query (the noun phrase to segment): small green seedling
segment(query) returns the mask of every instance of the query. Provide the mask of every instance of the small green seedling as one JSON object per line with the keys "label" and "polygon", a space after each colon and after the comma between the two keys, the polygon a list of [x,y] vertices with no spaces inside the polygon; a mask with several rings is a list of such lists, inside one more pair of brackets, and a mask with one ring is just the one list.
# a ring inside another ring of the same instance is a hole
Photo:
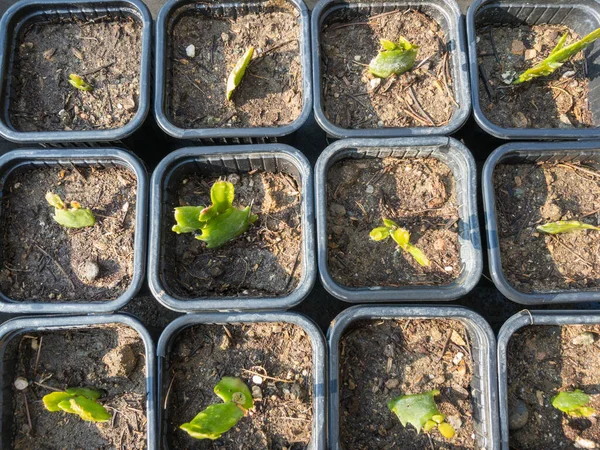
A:
{"label": "small green seedling", "polygon": [[556,46],[552,51],[548,57],[538,64],[519,75],[513,84],[520,84],[542,76],[547,76],[551,74],[560,67],[573,56],[587,47],[600,37],[600,27],[586,36],[582,39],[570,45],[565,46],[566,40],[568,36],[568,32],[563,35]]}
{"label": "small green seedling", "polygon": [[110,420],[112,416],[104,407],[96,402],[102,395],[102,391],[88,388],[69,388],[64,391],[53,392],[43,397],[42,401],[47,410],[53,412],[61,411],[77,415],[84,421],[99,422],[104,422]]}
{"label": "small green seedling", "polygon": [[78,202],[74,201],[70,201],[71,208],[67,208],[66,204],[62,200],[60,196],[51,192],[47,192],[46,199],[49,204],[55,208],[55,214],[53,218],[57,223],[65,227],[72,228],[80,228],[93,226],[95,223],[95,218],[91,210],[87,208],[82,208]]}
{"label": "small green seedling", "polygon": [[231,100],[231,99],[235,90],[241,82],[245,74],[247,68],[252,58],[254,51],[254,47],[250,46],[246,51],[242,57],[238,60],[235,66],[229,75],[227,82],[226,95],[227,100]]}
{"label": "small green seedling", "polygon": [[424,432],[428,432],[437,427],[444,438],[451,439],[455,434],[455,430],[449,423],[445,422],[445,416],[439,412],[435,402],[434,397],[440,394],[440,390],[433,390],[425,393],[418,394],[402,395],[388,402],[388,407],[390,411],[394,412],[404,427],[408,424],[413,425],[419,434],[422,428]]}
{"label": "small green seedling", "polygon": [[399,225],[392,220],[384,218],[383,221],[385,226],[376,228],[371,231],[370,234],[371,239],[378,241],[386,240],[390,235],[401,249],[407,252],[422,266],[429,266],[430,262],[426,255],[419,249],[410,243],[410,232],[403,228],[399,227]]}
{"label": "small green seedling", "polygon": [[382,48],[374,59],[369,63],[369,71],[378,78],[387,78],[394,74],[400,75],[410,70],[414,65],[417,55],[419,47],[410,43],[409,41],[400,36],[397,43],[384,39],[380,40]]}
{"label": "small green seedling", "polygon": [[196,239],[206,242],[208,248],[217,248],[242,234],[259,218],[250,212],[251,206],[241,209],[233,207],[234,193],[234,184],[224,181],[218,181],[211,187],[211,205],[207,207],[199,206],[185,206],[175,208],[175,217],[176,223],[171,230],[177,233],[199,233]]}
{"label": "small green seedling", "polygon": [[91,91],[93,90],[93,86],[86,82],[83,78],[76,74],[70,74],[69,76],[69,80],[68,80],[71,85],[76,88],[83,91]]}
{"label": "small green seedling", "polygon": [[596,411],[588,405],[590,401],[590,397],[582,391],[578,389],[572,392],[560,392],[559,394],[552,398],[552,406],[572,417],[588,417],[594,415]]}
{"label": "small green seedling", "polygon": [[537,226],[537,231],[548,234],[559,234],[588,229],[593,230],[600,230],[600,228],[592,225],[577,221],[556,221]]}
{"label": "small green seedling", "polygon": [[222,434],[228,431],[237,424],[240,419],[246,415],[247,411],[254,406],[252,396],[249,388],[240,378],[230,377],[223,377],[214,389],[215,394],[222,399],[224,403],[211,405],[194,417],[190,422],[182,424],[180,428],[196,439],[209,439],[214,440],[220,438]]}

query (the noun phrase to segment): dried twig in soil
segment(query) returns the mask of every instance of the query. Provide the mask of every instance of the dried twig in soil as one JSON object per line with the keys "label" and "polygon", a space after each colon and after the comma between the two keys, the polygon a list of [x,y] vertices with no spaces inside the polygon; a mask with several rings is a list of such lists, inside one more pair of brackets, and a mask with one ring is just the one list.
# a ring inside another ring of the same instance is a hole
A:
{"label": "dried twig in soil", "polygon": [[164,402],[163,407],[164,410],[168,409],[167,408],[169,396],[176,376],[175,371],[173,374],[166,393]]}
{"label": "dried twig in soil", "polygon": [[293,383],[293,380],[286,380],[279,378],[273,377],[266,375],[266,370],[264,369],[265,374],[263,374],[247,369],[243,369],[241,370],[252,375],[260,376],[260,377],[264,379],[268,379],[273,381],[287,383]]}
{"label": "dried twig in soil", "polygon": [[37,370],[39,362],[40,355],[43,342],[43,336],[41,336],[40,339],[38,346],[36,358],[34,368],[34,376],[38,375],[37,374]]}
{"label": "dried twig in soil", "polygon": [[46,256],[53,261],[58,268],[61,272],[66,278],[73,289],[75,289],[75,286],[73,282],[67,273],[63,268],[58,261],[47,252],[39,245],[36,242],[35,246]]}
{"label": "dried twig in soil", "polygon": [[86,76],[91,75],[108,68],[116,63],[116,60],[113,61],[108,63],[91,70],[87,71],[81,73],[81,76]]}
{"label": "dried twig in soil", "polygon": [[593,269],[593,265],[586,260],[582,257],[573,249],[569,245],[564,242],[557,236],[552,236],[554,241],[561,245],[577,258],[583,263],[590,268]]}
{"label": "dried twig in soil", "polygon": [[409,93],[415,105],[418,109],[419,114],[427,119],[431,126],[436,126],[435,122],[433,120],[429,114],[423,109],[416,95],[412,86],[409,86]]}
{"label": "dried twig in soil", "polygon": [[25,405],[26,412],[29,428],[31,433],[33,433],[33,429],[30,412],[28,404],[27,396],[25,392],[23,392],[24,401]]}
{"label": "dried twig in soil", "polygon": [[578,170],[592,176],[600,178],[600,173],[587,169],[584,168],[580,166],[569,163],[560,163],[556,166],[564,167],[575,170]]}

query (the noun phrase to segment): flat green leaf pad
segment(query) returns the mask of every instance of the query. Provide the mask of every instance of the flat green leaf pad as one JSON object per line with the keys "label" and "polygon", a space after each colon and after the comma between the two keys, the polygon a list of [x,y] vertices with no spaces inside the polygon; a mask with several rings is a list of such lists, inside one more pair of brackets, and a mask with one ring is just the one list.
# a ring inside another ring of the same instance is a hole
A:
{"label": "flat green leaf pad", "polygon": [[66,392],[52,392],[52,393],[45,395],[42,400],[45,407],[48,411],[55,412],[63,410],[59,406],[60,403],[73,397],[73,395]]}
{"label": "flat green leaf pad", "polygon": [[406,39],[400,37],[398,43],[382,39],[380,42],[383,48],[373,60],[369,63],[369,71],[377,77],[386,78],[394,74],[399,75],[408,71],[414,66],[418,51],[418,46],[410,44]]}
{"label": "flat green leaf pad", "polygon": [[70,411],[80,416],[84,421],[98,422],[102,422],[110,420],[112,416],[103,406],[94,401],[82,396],[77,396],[70,399]]}
{"label": "flat green leaf pad", "polygon": [[173,231],[179,234],[184,233],[190,233],[198,230],[202,227],[202,223],[199,220],[200,213],[205,208],[201,206],[184,206],[180,207],[176,207],[174,212],[176,223],[172,228]]}
{"label": "flat green leaf pad", "polygon": [[574,221],[561,221],[553,222],[537,226],[537,230],[544,233],[551,234],[555,234],[566,233],[575,231],[579,231],[587,229],[594,230],[600,230],[600,228],[589,224],[572,220]]}
{"label": "flat green leaf pad", "polygon": [[84,208],[75,209],[71,208],[72,209],[55,209],[54,221],[61,225],[68,228],[80,228],[93,226],[95,223],[95,218],[91,210]]}
{"label": "flat green leaf pad", "polygon": [[234,91],[241,82],[245,74],[247,68],[252,58],[254,50],[254,47],[249,47],[241,58],[240,57],[235,66],[229,75],[227,82],[226,97],[229,101],[233,95]]}
{"label": "flat green leaf pad", "polygon": [[250,389],[248,387],[240,378],[234,377],[223,377],[214,389],[215,394],[221,398],[225,402],[233,402],[238,404],[247,411],[253,407],[253,401]]}
{"label": "flat green leaf pad", "polygon": [[103,394],[102,391],[94,389],[82,387],[76,387],[72,388],[67,388],[65,392],[73,396],[83,396],[91,400],[97,400],[102,397]]}
{"label": "flat green leaf pad", "polygon": [[396,414],[403,426],[410,424],[414,426],[419,434],[421,429],[432,417],[440,414],[433,398],[440,393],[437,389],[420,394],[402,395],[388,402],[388,408]]}
{"label": "flat green leaf pad", "polygon": [[237,424],[240,419],[245,415],[242,409],[236,403],[229,402],[226,403],[211,405],[194,417],[192,421],[181,425],[180,428],[185,431],[194,438],[199,439],[209,439],[214,440],[219,438],[224,433],[228,431]]}
{"label": "flat green leaf pad", "polygon": [[573,417],[587,417],[592,415],[596,412],[592,407],[587,406],[590,401],[590,396],[577,388],[574,392],[560,392],[559,394],[552,398],[552,406]]}
{"label": "flat green leaf pad", "polygon": [[201,230],[201,235],[197,236],[196,239],[206,242],[208,248],[216,248],[221,246],[244,233],[248,229],[250,222],[250,207],[248,206],[242,210],[231,208],[208,222]]}

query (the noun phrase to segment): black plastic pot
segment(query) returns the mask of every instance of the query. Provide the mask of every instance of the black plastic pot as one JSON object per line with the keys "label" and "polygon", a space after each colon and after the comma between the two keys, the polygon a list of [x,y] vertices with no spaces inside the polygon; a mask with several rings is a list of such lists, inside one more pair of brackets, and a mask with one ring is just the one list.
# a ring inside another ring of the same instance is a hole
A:
{"label": "black plastic pot", "polygon": [[332,321],[327,335],[329,350],[329,448],[333,450],[353,450],[342,448],[339,439],[339,386],[342,381],[339,377],[340,353],[339,344],[346,330],[355,322],[362,321],[429,319],[449,319],[461,322],[468,331],[472,347],[473,367],[474,372],[471,389],[476,448],[490,450],[499,450],[500,442],[496,385],[496,370],[495,337],[489,325],[481,316],[466,308],[460,307],[426,306],[402,306],[382,305],[380,306],[355,306],[347,309],[341,313]]}
{"label": "black plastic pot", "polygon": [[312,108],[312,85],[310,65],[309,18],[308,10],[302,0],[284,0],[298,11],[300,28],[299,47],[302,70],[303,103],[301,115],[290,124],[279,127],[214,128],[183,129],[172,123],[168,116],[169,101],[168,82],[171,53],[169,49],[169,42],[173,26],[180,17],[191,10],[201,11],[205,16],[232,17],[249,13],[261,12],[267,2],[263,1],[248,3],[220,2],[212,3],[201,3],[194,0],[169,0],[161,9],[156,21],[156,61],[154,114],[159,125],[170,136],[179,139],[199,140],[208,144],[261,143],[273,141],[277,138],[289,135],[297,131],[308,118]]}
{"label": "black plastic pot", "polygon": [[506,321],[502,327],[498,335],[498,379],[500,418],[501,438],[501,450],[510,450],[508,418],[508,414],[507,357],[508,344],[512,336],[520,329],[527,326],[551,326],[600,324],[600,311],[533,311],[525,310],[516,314]]}
{"label": "black plastic pot", "polygon": [[596,142],[571,142],[569,143],[513,143],[504,145],[495,150],[486,161],[483,169],[482,180],[490,275],[494,283],[500,292],[511,300],[526,305],[534,305],[579,302],[600,301],[600,290],[580,290],[534,293],[525,293],[517,290],[509,283],[503,273],[499,245],[493,176],[496,166],[500,164],[535,164],[539,162],[574,162],[591,160],[600,162],[600,145]]}
{"label": "black plastic pot", "polygon": [[[132,281],[127,290],[116,299],[107,301],[55,303],[35,302],[31,299],[24,301],[11,299],[0,291],[0,312],[24,314],[28,313],[41,314],[87,314],[112,312],[126,305],[135,295],[141,287],[145,273],[147,236],[147,194],[148,184],[146,171],[140,160],[132,154],[126,151],[118,149],[82,149],[60,150],[41,149],[37,150],[17,150],[7,153],[0,158],[0,191],[4,191],[6,181],[12,172],[38,167],[63,167],[67,168],[81,166],[119,166],[128,169],[135,177],[137,182],[136,201],[136,215],[134,251],[134,264]],[[0,203],[0,215],[3,213]]]}
{"label": "black plastic pot", "polygon": [[[17,375],[14,355],[20,339],[29,332],[34,332],[83,329],[91,327],[112,324],[124,325],[134,329],[140,336],[144,344],[145,351],[146,379],[147,449],[152,450],[158,450],[157,431],[157,407],[155,397],[156,360],[154,343],[146,329],[135,319],[127,315],[118,314],[114,315],[78,316],[36,317],[20,318],[7,321],[0,326],[0,378],[3,388],[0,392],[1,432],[0,448],[13,448],[11,440],[12,434],[13,399],[13,383]],[[38,438],[43,440],[43,435]]]}
{"label": "black plastic pot", "polygon": [[[438,137],[424,138],[376,139],[350,139],[338,141],[326,148],[318,159],[315,169],[315,197],[317,221],[319,275],[324,286],[332,295],[342,300],[355,303],[390,301],[450,301],[465,295],[477,284],[482,272],[481,244],[477,212],[475,163],[468,149],[452,138]],[[327,178],[330,167],[342,159],[383,158],[390,156],[400,158],[437,158],[451,169],[455,180],[460,221],[458,227],[461,264],[461,276],[446,286],[409,286],[398,288],[383,288],[377,287],[351,288],[343,286],[332,279],[327,262],[328,241],[327,222]]]}
{"label": "black plastic pot", "polygon": [[600,133],[598,115],[600,111],[600,99],[597,88],[600,82],[598,65],[600,44],[596,42],[585,50],[590,82],[589,103],[595,119],[595,128],[580,129],[574,128],[565,129],[553,128],[536,129],[530,128],[505,128],[492,123],[485,115],[479,100],[480,93],[478,80],[480,76],[477,53],[477,27],[487,24],[506,26],[549,24],[559,24],[567,26],[583,37],[600,26],[600,3],[595,0],[579,0],[575,2],[567,0],[547,0],[543,2],[534,2],[526,0],[475,0],[469,8],[467,15],[467,26],[469,53],[469,67],[472,84],[471,89],[473,109],[475,118],[480,127],[490,134],[503,139],[581,139],[600,138]]}
{"label": "black plastic pot", "polygon": [[[297,149],[281,144],[265,144],[263,145],[246,145],[230,147],[196,147],[184,148],[172,153],[161,161],[154,172],[151,181],[151,203],[149,257],[149,269],[148,278],[151,291],[159,302],[168,308],[182,312],[205,311],[274,310],[289,308],[299,303],[310,293],[316,277],[314,238],[314,224],[312,172],[308,161]],[[172,293],[164,279],[164,255],[166,243],[166,233],[171,233],[173,210],[167,208],[166,202],[171,186],[188,173],[202,173],[208,175],[250,172],[255,169],[270,172],[281,172],[289,174],[295,178],[301,191],[302,253],[302,276],[296,289],[287,295],[279,297],[192,297],[182,298]]]}
{"label": "black plastic pot", "polygon": [[[64,0],[21,0],[10,8],[4,15],[0,23],[0,135],[8,140],[19,143],[109,142],[116,142],[130,135],[142,125],[148,113],[150,102],[150,92],[152,25],[152,20],[149,10],[141,0],[79,0],[75,3]],[[52,19],[67,20],[73,18],[91,20],[111,14],[116,16],[130,18],[142,24],[142,37],[138,108],[132,120],[123,127],[109,130],[24,132],[16,130],[11,124],[8,113],[11,95],[11,79],[17,35],[24,27],[36,22]]]}
{"label": "black plastic pot", "polygon": [[170,351],[177,335],[186,328],[200,324],[233,324],[279,322],[293,324],[302,328],[310,338],[312,349],[313,420],[311,441],[307,449],[312,450],[326,450],[326,364],[325,343],[323,335],[318,327],[309,319],[297,313],[285,312],[279,313],[234,313],[230,314],[222,313],[189,314],[179,318],[169,324],[162,333],[157,346],[157,354],[159,362],[157,384],[157,397],[161,406],[158,410],[158,422],[161,435],[160,440],[161,448],[166,450],[169,448],[164,431],[166,425],[165,420],[162,416],[164,403],[168,388],[165,384],[169,378],[167,364]]}
{"label": "black plastic pot", "polygon": [[[469,92],[469,83],[464,25],[459,7],[455,0],[429,0],[425,2],[409,0],[386,2],[380,1],[360,2],[347,2],[339,0],[320,0],[312,12],[311,26],[312,36],[312,50],[314,101],[314,111],[317,122],[330,135],[339,138],[351,138],[358,137],[369,138],[450,135],[463,126],[471,112],[471,102]],[[342,9],[350,9],[366,14],[373,15],[398,10],[416,9],[436,20],[445,32],[450,58],[450,72],[454,82],[455,100],[459,105],[448,124],[438,127],[422,127],[363,129],[347,129],[339,127],[326,118],[323,107],[322,90],[321,30],[327,16]]]}

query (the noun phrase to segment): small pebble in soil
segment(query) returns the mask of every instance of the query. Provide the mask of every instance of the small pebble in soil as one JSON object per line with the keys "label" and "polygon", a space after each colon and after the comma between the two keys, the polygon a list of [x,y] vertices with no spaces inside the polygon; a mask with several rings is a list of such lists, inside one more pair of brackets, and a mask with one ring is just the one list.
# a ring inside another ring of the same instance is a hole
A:
{"label": "small pebble in soil", "polygon": [[398,387],[400,383],[401,382],[397,379],[390,379],[385,382],[385,387],[388,389],[394,389]]}
{"label": "small pebble in soil", "polygon": [[18,390],[22,390],[26,389],[29,385],[29,384],[28,380],[23,377],[19,377],[15,379],[14,384],[15,388]]}
{"label": "small pebble in soil", "polygon": [[362,58],[362,56],[360,55],[355,55],[354,58],[355,61],[360,61]]}
{"label": "small pebble in soil", "polygon": [[529,416],[527,407],[523,401],[519,399],[514,401],[509,404],[509,430],[517,430],[525,426],[528,420]]}
{"label": "small pebble in soil", "polygon": [[455,356],[453,360],[453,364],[456,365],[458,365],[463,359],[464,355],[462,352],[458,352]]}
{"label": "small pebble in soil", "polygon": [[594,449],[598,448],[595,442],[594,442],[590,440],[578,437],[575,442],[575,446],[576,448],[589,449]]}
{"label": "small pebble in soil", "polygon": [[227,178],[227,180],[231,183],[235,185],[240,182],[240,176],[237,174],[230,174]]}
{"label": "small pebble in soil", "polygon": [[231,347],[231,341],[229,337],[225,334],[223,335],[222,335],[219,347],[222,350],[226,350]]}
{"label": "small pebble in soil", "polygon": [[330,206],[330,210],[333,216],[344,216],[346,212],[346,210],[344,206],[336,203],[332,203]]}
{"label": "small pebble in soil", "polygon": [[253,386],[252,389],[252,397],[256,400],[262,400],[263,398],[262,391],[260,387],[258,386]]}
{"label": "small pebble in soil", "polygon": [[590,332],[584,332],[574,338],[573,337],[572,343],[575,345],[581,346],[585,346],[590,345],[594,343],[596,339],[596,335],[594,333]]}
{"label": "small pebble in soil", "polygon": [[84,280],[88,282],[92,282],[97,279],[100,273],[100,267],[96,262],[92,261],[86,261],[84,264],[82,273]]}
{"label": "small pebble in soil", "polygon": [[103,359],[102,359],[107,369],[107,373],[109,377],[128,377],[135,369],[137,362],[136,357],[130,345],[125,345],[123,346],[114,348],[104,355]]}
{"label": "small pebble in soil", "polygon": [[252,382],[257,385],[259,385],[263,383],[263,378],[261,376],[255,375],[252,378]]}
{"label": "small pebble in soil", "polygon": [[185,50],[187,57],[192,58],[194,58],[196,53],[195,52],[195,46],[192,44],[188,45]]}
{"label": "small pebble in soil", "polygon": [[374,187],[371,185],[367,185],[365,190],[367,194],[373,194],[374,192]]}

